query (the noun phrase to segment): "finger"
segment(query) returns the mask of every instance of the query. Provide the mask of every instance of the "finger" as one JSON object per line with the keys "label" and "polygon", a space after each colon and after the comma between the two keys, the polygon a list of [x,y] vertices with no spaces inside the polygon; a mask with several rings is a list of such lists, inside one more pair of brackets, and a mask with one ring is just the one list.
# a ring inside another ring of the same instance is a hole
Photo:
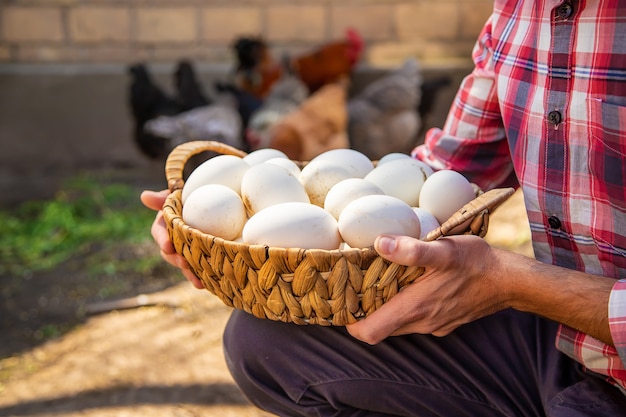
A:
{"label": "finger", "polygon": [[374,246],[378,253],[386,259],[392,262],[408,266],[434,266],[442,264],[443,260],[447,259],[451,251],[441,240],[430,242],[426,242],[406,236],[398,235],[389,235],[385,234],[377,237]]}
{"label": "finger", "polygon": [[[375,344],[396,333],[410,322],[418,319],[420,314],[419,307],[421,303],[417,291],[413,294],[408,288],[397,294],[390,300],[364,319],[355,323],[346,326],[348,331],[353,337],[370,344]],[[414,286],[412,289],[418,290]]]}
{"label": "finger", "polygon": [[185,277],[195,288],[200,289],[205,289],[203,282],[189,269],[183,269],[182,272]]}
{"label": "finger", "polygon": [[380,337],[370,330],[373,330],[367,326],[363,324],[364,320],[362,320],[355,323],[346,325],[346,328],[349,334],[356,339],[371,345],[375,345],[385,339]]}
{"label": "finger", "polygon": [[154,239],[161,251],[161,257],[168,263],[180,269],[184,277],[197,289],[205,289],[204,285],[200,279],[190,270],[189,265],[183,256],[175,252],[175,249],[169,237],[161,209],[167,197],[170,193],[169,190],[162,190],[157,192],[146,190],[141,193],[140,198],[143,204],[149,208],[158,211],[151,228],[151,233]]}
{"label": "finger", "polygon": [[189,265],[183,256],[176,253],[172,254],[166,253],[162,251],[160,256],[169,264],[180,269],[183,275],[195,288],[200,289],[205,289],[204,285],[200,279],[190,269]]}
{"label": "finger", "polygon": [[176,253],[172,253],[161,251],[161,256],[166,262],[175,267],[181,269],[189,269],[189,265],[182,255]]}
{"label": "finger", "polygon": [[151,228],[151,233],[153,238],[159,247],[161,251],[167,254],[174,254],[175,250],[174,246],[170,239],[162,212],[158,212],[157,216],[156,216]]}
{"label": "finger", "polygon": [[166,190],[156,191],[147,190],[143,191],[140,195],[140,200],[146,207],[156,211],[160,210],[162,208],[167,196],[171,193],[167,189]]}

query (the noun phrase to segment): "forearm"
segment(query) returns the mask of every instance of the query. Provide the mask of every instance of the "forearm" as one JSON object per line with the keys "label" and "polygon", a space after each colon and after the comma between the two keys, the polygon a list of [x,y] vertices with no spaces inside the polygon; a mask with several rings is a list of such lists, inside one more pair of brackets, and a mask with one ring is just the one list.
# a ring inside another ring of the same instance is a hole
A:
{"label": "forearm", "polygon": [[542,263],[526,257],[502,250],[496,249],[495,253],[502,268],[502,279],[509,299],[509,305],[515,309],[536,314],[566,325],[613,346],[613,340],[609,329],[608,310],[609,296],[615,280]]}

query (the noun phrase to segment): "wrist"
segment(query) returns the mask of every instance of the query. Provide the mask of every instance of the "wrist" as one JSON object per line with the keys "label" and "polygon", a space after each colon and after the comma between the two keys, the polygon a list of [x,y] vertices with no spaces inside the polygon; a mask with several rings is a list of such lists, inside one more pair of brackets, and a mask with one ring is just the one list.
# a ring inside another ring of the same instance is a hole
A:
{"label": "wrist", "polygon": [[531,281],[533,277],[532,271],[533,265],[537,261],[522,255],[502,249],[494,248],[493,251],[495,263],[492,274],[494,283],[497,287],[497,292],[502,298],[504,305],[511,308],[522,311],[530,311],[530,305],[529,300],[534,298],[528,294],[530,289],[534,288],[534,284]]}
{"label": "wrist", "polygon": [[498,252],[497,259],[503,267],[499,280],[504,282],[499,289],[506,298],[506,305],[514,309],[538,315],[566,325],[572,328],[592,336],[610,345],[612,341],[608,324],[608,309],[609,299],[614,280],[606,277],[588,274],[583,272],[543,263],[519,254]]}

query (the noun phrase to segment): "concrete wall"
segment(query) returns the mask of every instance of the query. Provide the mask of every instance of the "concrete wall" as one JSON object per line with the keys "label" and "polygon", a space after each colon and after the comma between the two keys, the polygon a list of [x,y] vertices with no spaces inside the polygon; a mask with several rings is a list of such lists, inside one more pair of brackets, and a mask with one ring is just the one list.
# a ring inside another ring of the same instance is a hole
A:
{"label": "concrete wall", "polygon": [[412,55],[423,61],[466,59],[478,32],[492,9],[492,0],[318,0],[312,1],[256,0],[4,0],[0,3],[0,63],[105,63],[144,60],[152,62],[171,62],[183,57],[211,63],[226,62],[232,59],[230,44],[237,36],[260,35],[270,42],[279,52],[283,50],[294,51],[311,48],[322,42],[341,37],[348,26],[359,30],[367,42],[366,63],[376,65],[400,60]]}

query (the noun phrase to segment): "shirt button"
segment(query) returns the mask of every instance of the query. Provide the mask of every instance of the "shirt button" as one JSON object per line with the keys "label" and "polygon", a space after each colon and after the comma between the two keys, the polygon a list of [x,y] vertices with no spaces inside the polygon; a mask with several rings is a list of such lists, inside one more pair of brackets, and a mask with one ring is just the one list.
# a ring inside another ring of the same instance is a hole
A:
{"label": "shirt button", "polygon": [[569,3],[562,3],[557,9],[557,16],[562,19],[566,19],[570,17],[572,13],[573,9],[571,4]]}
{"label": "shirt button", "polygon": [[553,215],[548,218],[548,223],[552,229],[560,229],[561,227],[561,223],[560,219],[556,216]]}
{"label": "shirt button", "polygon": [[557,111],[550,111],[548,115],[548,120],[552,125],[556,126],[561,123],[562,119],[561,113]]}

